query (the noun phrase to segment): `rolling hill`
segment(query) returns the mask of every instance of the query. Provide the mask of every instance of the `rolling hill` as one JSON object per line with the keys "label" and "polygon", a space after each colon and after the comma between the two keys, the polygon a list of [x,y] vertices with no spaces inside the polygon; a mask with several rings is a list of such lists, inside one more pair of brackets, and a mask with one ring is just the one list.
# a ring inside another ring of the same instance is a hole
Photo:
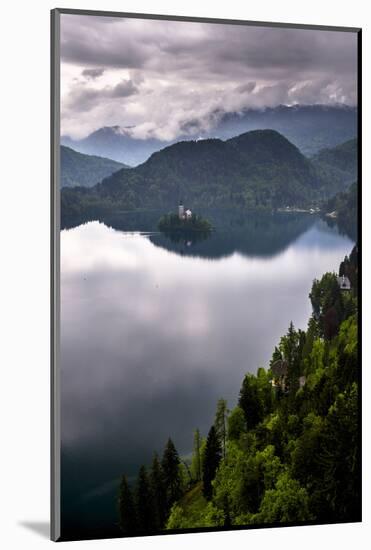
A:
{"label": "rolling hill", "polygon": [[311,159],[317,170],[324,178],[331,180],[338,185],[338,189],[343,189],[357,179],[357,139],[352,139],[333,148],[326,148],[322,150]]}
{"label": "rolling hill", "polygon": [[126,166],[120,163],[107,158],[87,155],[77,152],[70,148],[62,145],[61,148],[61,187],[73,187],[77,186],[88,187],[92,187],[106,177],[118,170]]}
{"label": "rolling hill", "polygon": [[259,130],[246,133],[226,141],[215,139],[179,142],[154,154],[144,163],[136,168],[119,170],[91,189],[76,188],[62,190],[62,216],[80,215],[85,211],[92,212],[147,209],[174,209],[180,199],[193,208],[202,207],[241,207],[249,209],[272,209],[287,206],[307,207],[336,192],[326,179],[320,175],[313,164],[297,148],[278,132],[271,130]]}

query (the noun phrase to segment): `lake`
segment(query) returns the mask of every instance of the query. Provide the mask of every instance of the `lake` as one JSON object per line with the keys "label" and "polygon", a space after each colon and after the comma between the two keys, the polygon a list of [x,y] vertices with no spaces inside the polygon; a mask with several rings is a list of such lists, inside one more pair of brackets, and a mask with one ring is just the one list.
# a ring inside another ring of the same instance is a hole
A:
{"label": "lake", "polygon": [[274,348],[292,320],[295,326],[305,330],[311,311],[308,296],[313,279],[328,271],[337,271],[340,262],[351,250],[354,242],[317,217],[306,214],[259,215],[246,213],[211,212],[209,216],[216,229],[209,239],[198,242],[170,239],[155,231],[158,214],[124,215],[102,221],[93,221],[61,231],[61,396],[62,418],[62,532],[84,537],[117,534],[115,496],[119,476],[125,472],[132,481],[140,465],[150,463],[154,452],[161,453],[168,437],[172,438],[180,454],[187,455],[192,450],[193,430],[198,427],[204,436],[213,422],[217,398],[226,398],[230,408],[235,405],[244,374],[267,366]]}

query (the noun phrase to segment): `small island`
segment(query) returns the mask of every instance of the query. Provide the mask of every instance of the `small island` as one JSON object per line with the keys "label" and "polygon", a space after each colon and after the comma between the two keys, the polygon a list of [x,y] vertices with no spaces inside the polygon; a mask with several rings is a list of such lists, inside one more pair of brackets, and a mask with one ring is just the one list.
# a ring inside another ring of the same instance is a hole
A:
{"label": "small island", "polygon": [[212,229],[212,225],[207,219],[203,218],[199,215],[194,214],[190,209],[185,209],[184,205],[180,202],[178,209],[178,213],[170,213],[162,216],[158,223],[159,230],[165,233],[172,233],[177,232],[186,235],[197,233],[209,233]]}

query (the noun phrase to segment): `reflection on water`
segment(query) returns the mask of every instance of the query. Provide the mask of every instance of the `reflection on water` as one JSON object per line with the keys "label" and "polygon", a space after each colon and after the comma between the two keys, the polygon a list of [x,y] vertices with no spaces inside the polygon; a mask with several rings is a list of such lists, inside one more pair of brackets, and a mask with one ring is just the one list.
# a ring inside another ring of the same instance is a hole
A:
{"label": "reflection on water", "polygon": [[[192,444],[192,432],[197,426],[205,435],[213,419],[217,399],[223,395],[233,407],[244,374],[268,363],[273,348],[292,320],[297,327],[305,328],[310,311],[308,295],[313,279],[328,270],[335,270],[341,260],[352,249],[352,242],[312,216],[294,216],[289,218],[221,220],[209,239],[191,246],[175,243],[158,233],[143,233],[118,230],[96,221],[61,232],[61,317],[62,445],[62,525],[65,531],[73,529],[84,536],[99,533],[100,528],[115,535],[115,494],[118,476],[123,472],[133,477],[141,463],[148,463],[154,451],[160,452],[170,434],[180,453],[188,453]],[[150,231],[154,227],[148,224],[142,231]]]}

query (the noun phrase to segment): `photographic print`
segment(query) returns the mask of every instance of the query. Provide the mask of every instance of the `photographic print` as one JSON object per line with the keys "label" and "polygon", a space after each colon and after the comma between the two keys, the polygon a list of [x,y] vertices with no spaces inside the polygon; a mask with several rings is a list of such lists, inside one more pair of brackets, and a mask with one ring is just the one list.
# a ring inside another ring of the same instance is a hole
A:
{"label": "photographic print", "polygon": [[360,363],[358,341],[360,235],[358,230],[360,195],[360,29],[323,27],[66,10],[53,10],[52,19],[53,304],[53,340],[52,523],[54,540],[71,540],[361,521]]}

